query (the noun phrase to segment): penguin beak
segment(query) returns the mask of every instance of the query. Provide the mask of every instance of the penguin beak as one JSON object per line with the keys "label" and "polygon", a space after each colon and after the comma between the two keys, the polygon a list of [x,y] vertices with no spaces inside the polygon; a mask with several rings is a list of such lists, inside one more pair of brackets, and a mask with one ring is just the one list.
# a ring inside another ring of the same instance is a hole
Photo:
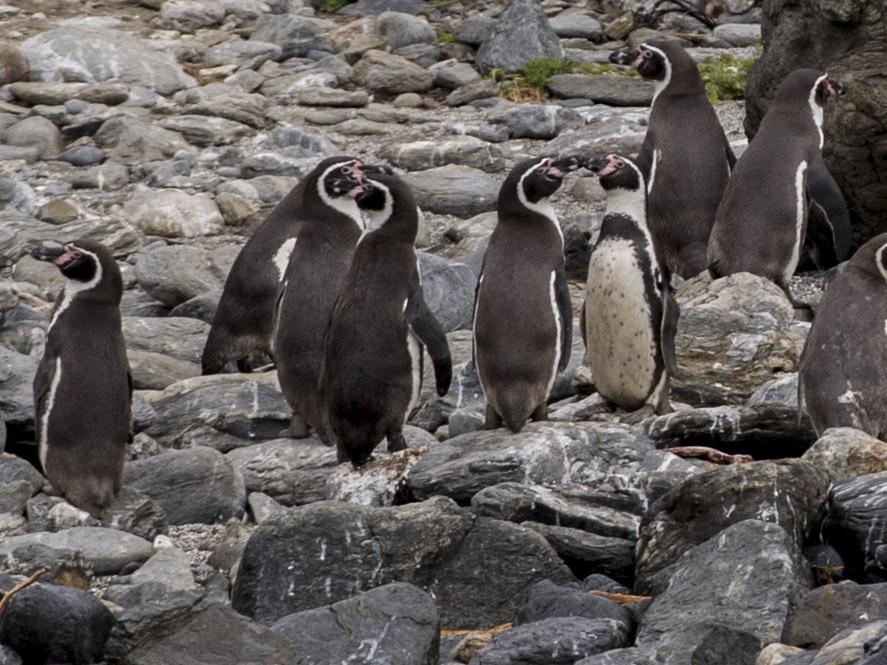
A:
{"label": "penguin beak", "polygon": [[372,164],[368,164],[364,166],[364,173],[371,175],[384,175],[393,176],[394,172],[392,168],[388,166],[384,165]]}
{"label": "penguin beak", "polygon": [[605,176],[615,172],[624,166],[624,161],[617,155],[611,154],[604,157],[596,158],[587,160],[587,168],[591,171],[599,176]]}
{"label": "penguin beak", "polygon": [[572,155],[561,159],[554,162],[553,167],[564,173],[570,173],[586,166],[587,158],[580,155]]}
{"label": "penguin beak", "polygon": [[844,82],[834,79],[826,79],[826,83],[828,92],[830,96],[843,95],[847,92],[847,86]]}
{"label": "penguin beak", "polygon": [[598,158],[588,159],[585,167],[593,173],[598,174],[608,165],[610,161],[608,157],[600,157]]}
{"label": "penguin beak", "polygon": [[609,56],[609,60],[611,63],[623,65],[634,65],[639,57],[639,51],[626,47],[612,52]]}
{"label": "penguin beak", "polygon": [[38,260],[51,262],[60,268],[63,268],[79,257],[81,253],[72,245],[69,244],[62,247],[39,247],[33,248],[28,252],[32,257]]}

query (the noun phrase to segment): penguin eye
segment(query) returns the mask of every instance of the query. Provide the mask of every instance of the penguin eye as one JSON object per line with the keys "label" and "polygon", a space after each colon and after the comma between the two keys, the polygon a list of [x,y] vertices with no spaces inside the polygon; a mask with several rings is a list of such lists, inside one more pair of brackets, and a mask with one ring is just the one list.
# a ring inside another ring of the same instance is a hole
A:
{"label": "penguin eye", "polygon": [[644,51],[642,52],[642,56],[644,59],[648,59],[651,58],[653,54],[652,53],[651,51]]}
{"label": "penguin eye", "polygon": [[75,249],[72,253],[72,257],[75,259],[77,259],[81,258],[82,254],[80,251],[76,250]]}
{"label": "penguin eye", "polygon": [[625,164],[622,160],[618,160],[614,163],[616,164],[617,168],[621,168],[625,166]]}
{"label": "penguin eye", "polygon": [[346,175],[350,175],[353,171],[354,169],[350,166],[344,166],[340,169],[342,173]]}

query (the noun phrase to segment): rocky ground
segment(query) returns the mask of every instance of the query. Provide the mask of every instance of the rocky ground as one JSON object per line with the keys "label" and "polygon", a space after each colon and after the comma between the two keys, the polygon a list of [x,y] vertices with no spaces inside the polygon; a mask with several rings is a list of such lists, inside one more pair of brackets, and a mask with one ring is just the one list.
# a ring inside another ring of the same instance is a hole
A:
{"label": "rocky ground", "polygon": [[[49,0],[0,6],[0,169],[0,253],[10,265],[0,284],[0,498],[0,590],[5,592],[43,568],[42,581],[14,595],[0,617],[0,664],[31,662],[206,663],[575,664],[585,665],[875,663],[887,628],[883,507],[887,445],[853,430],[833,430],[817,441],[806,417],[797,418],[797,362],[807,331],[778,287],[748,274],[682,284],[675,413],[631,425],[590,394],[578,329],[570,365],[555,383],[550,422],[529,425],[520,435],[480,431],[482,399],[472,364],[470,324],[478,258],[493,227],[495,194],[507,170],[526,156],[635,152],[643,139],[652,89],[644,82],[607,73],[553,76],[545,100],[507,100],[489,70],[512,71],[518,58],[550,56],[601,64],[613,48],[657,34],[636,22],[628,2],[513,0],[510,14],[501,3],[362,0],[330,15],[301,0],[163,0],[72,2]],[[431,394],[411,420],[404,453],[383,452],[359,473],[335,463],[335,453],[317,441],[280,438],[290,416],[272,371],[200,377],[200,354],[227,270],[250,231],[318,160],[339,153],[393,165],[415,190],[424,218],[419,240],[425,297],[447,331],[454,360],[454,385],[443,399]],[[123,493],[100,521],[47,494],[36,464],[31,383],[60,281],[56,270],[25,255],[28,245],[86,236],[111,246],[124,274],[124,330],[135,381],[135,441],[128,452]],[[682,14],[666,14],[659,32],[681,35],[696,58],[723,53],[748,57],[760,36],[757,8],[732,0],[721,6],[714,30]],[[603,192],[593,178],[570,176],[553,202],[561,218],[576,311],[581,301],[589,245],[603,210]],[[744,146],[742,102],[722,102],[716,109],[737,152]],[[816,274],[796,281],[798,296],[815,303],[825,280]]]}

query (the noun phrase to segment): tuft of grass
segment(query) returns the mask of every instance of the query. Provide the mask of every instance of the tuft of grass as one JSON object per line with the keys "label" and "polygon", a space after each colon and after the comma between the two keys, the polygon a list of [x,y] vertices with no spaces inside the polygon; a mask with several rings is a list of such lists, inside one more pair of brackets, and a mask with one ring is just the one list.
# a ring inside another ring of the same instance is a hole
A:
{"label": "tuft of grass", "polygon": [[318,11],[324,13],[335,13],[340,9],[354,1],[352,0],[323,0],[318,7]]}
{"label": "tuft of grass", "polygon": [[610,73],[622,76],[631,77],[638,77],[639,73],[632,67],[615,67],[614,65],[605,63],[577,63],[574,71],[580,73],[595,75]]}
{"label": "tuft of grass", "polygon": [[515,76],[509,80],[505,81],[500,89],[500,96],[512,102],[524,102],[531,101],[542,102],[547,98],[544,89],[530,84],[521,76]]}
{"label": "tuft of grass", "polygon": [[552,76],[560,74],[572,73],[576,64],[570,60],[547,57],[527,61],[522,67],[521,74],[527,84],[542,90],[547,86]]}
{"label": "tuft of grass", "polygon": [[700,75],[703,81],[707,97],[712,103],[722,101],[743,99],[747,78],[755,61],[754,58],[739,58],[725,54],[717,56],[711,56],[706,58],[698,64]]}
{"label": "tuft of grass", "polygon": [[438,44],[453,44],[457,42],[457,41],[453,33],[441,28],[437,28],[437,40]]}

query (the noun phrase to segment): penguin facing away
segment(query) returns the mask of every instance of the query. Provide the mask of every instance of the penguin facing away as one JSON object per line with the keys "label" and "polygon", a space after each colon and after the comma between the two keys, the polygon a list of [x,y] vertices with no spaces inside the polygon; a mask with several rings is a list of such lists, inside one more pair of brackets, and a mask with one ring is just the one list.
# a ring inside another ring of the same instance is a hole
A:
{"label": "penguin facing away", "polygon": [[823,73],[810,69],[800,69],[793,72],[783,81],[761,124],[760,129],[737,163],[723,196],[709,243],[710,270],[714,278],[744,271],[765,277],[776,283],[789,295],[789,282],[798,264],[806,232],[809,205],[808,186],[811,180],[810,169],[818,170],[822,166],[821,151],[823,140],[822,122],[825,101],[831,96],[843,94],[847,86]]}
{"label": "penguin facing away", "polygon": [[298,228],[304,205],[315,210],[321,195],[317,185],[318,180],[342,164],[358,161],[351,157],[341,156],[324,159],[282,200],[256,230],[238,254],[227,277],[204,349],[201,362],[203,374],[219,373],[229,361],[236,361],[240,371],[249,371],[248,356],[253,353],[271,354],[274,313],[278,292],[297,241]]}
{"label": "penguin facing away", "polygon": [[423,344],[427,349],[434,365],[437,393],[442,396],[449,388],[452,370],[450,353],[445,334],[424,301],[414,245],[418,224],[416,202],[407,185],[395,176],[374,173],[368,177],[373,187],[370,204],[371,214],[381,225],[362,236],[357,245],[334,307],[325,338],[320,384],[320,398],[326,411],[329,434],[336,442],[339,462],[350,461],[355,468],[365,464],[376,446],[387,436],[389,453],[406,448],[402,429],[409,412],[418,405],[421,386]]}
{"label": "penguin facing away", "polygon": [[353,252],[363,230],[363,220],[356,199],[368,192],[371,186],[364,176],[362,163],[358,160],[340,160],[326,166],[314,181],[313,190],[303,190],[297,233],[279,291],[275,308],[272,338],[272,350],[282,392],[293,412],[289,434],[296,439],[308,436],[308,425],[316,428],[321,416],[317,399],[317,389],[323,346],[323,338],[336,297],[350,264]]}
{"label": "penguin facing away", "polygon": [[817,436],[830,427],[853,427],[880,439],[887,437],[887,288],[887,232],[873,238],[860,247],[841,272],[829,285],[818,308],[801,357],[799,375],[799,403],[804,402]]}
{"label": "penguin facing away", "polygon": [[563,237],[555,211],[547,199],[561,186],[565,173],[585,165],[583,158],[570,157],[557,161],[551,158],[535,158],[516,164],[500,188],[497,205],[498,221],[488,243],[476,291],[473,339],[474,362],[487,405],[485,427],[491,430],[504,424],[513,432],[520,432],[529,417],[537,421],[547,419],[547,401],[557,373],[566,367],[571,352],[572,312],[564,268]]}
{"label": "penguin facing away", "polygon": [[668,271],[660,268],[654,249],[654,241],[646,223],[645,187],[642,172],[631,160],[616,154],[590,161],[589,168],[599,175],[601,184],[607,194],[607,208],[598,239],[592,250],[587,280],[584,314],[584,331],[588,359],[596,389],[607,400],[626,410],[637,411],[649,405],[658,415],[669,411],[669,379],[676,374],[675,341],[679,310],[672,293]]}
{"label": "penguin facing away", "polygon": [[643,78],[654,82],[656,89],[650,113],[647,133],[636,162],[647,184],[648,200],[648,226],[663,269],[687,279],[707,269],[708,263],[707,251],[709,238],[721,198],[736,160],[716,113],[706,96],[704,86],[695,62],[676,40],[661,39],[641,44],[638,50],[622,49],[611,54],[610,60],[622,64],[632,64]]}
{"label": "penguin facing away", "polygon": [[30,250],[31,257],[55,264],[66,279],[64,291],[56,303],[46,335],[46,347],[34,379],[35,424],[41,464],[50,483],[72,505],[96,515],[108,506],[120,489],[126,442],[131,440],[131,406],[132,382],[121,326],[120,303],[123,289],[120,271],[111,253],[100,242],[78,240],[57,248],[43,247]]}

